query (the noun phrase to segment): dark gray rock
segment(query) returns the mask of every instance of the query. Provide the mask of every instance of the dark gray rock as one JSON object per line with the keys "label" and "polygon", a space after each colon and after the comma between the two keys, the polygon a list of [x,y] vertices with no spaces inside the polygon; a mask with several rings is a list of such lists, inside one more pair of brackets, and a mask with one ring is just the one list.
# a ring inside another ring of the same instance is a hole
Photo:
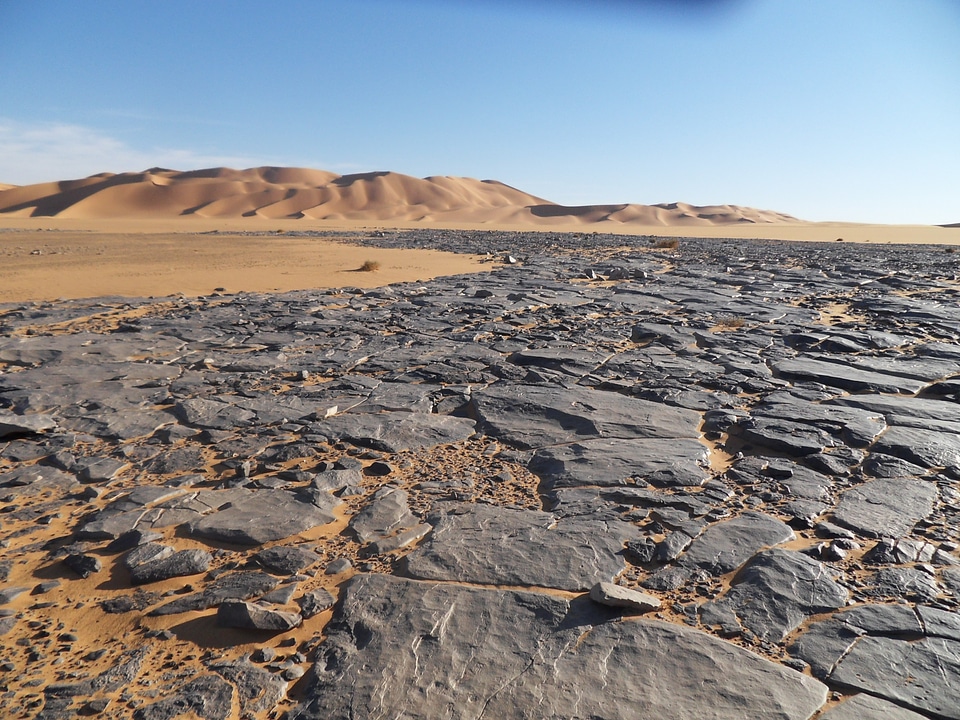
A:
{"label": "dark gray rock", "polygon": [[919,541],[902,538],[900,539],[884,539],[879,542],[863,556],[864,563],[879,565],[885,565],[904,564],[918,562],[928,563],[932,560],[937,549],[936,545],[923,541]]}
{"label": "dark gray rock", "polygon": [[179,401],[172,410],[178,420],[193,427],[223,430],[233,430],[249,426],[256,418],[256,413],[219,400],[196,398]]}
{"label": "dark gray rock", "polygon": [[844,492],[832,518],[835,522],[868,537],[889,537],[898,538],[907,535],[917,523],[931,513],[938,495],[936,485],[922,480],[902,479],[875,479],[850,489]]}
{"label": "dark gray rock", "polygon": [[33,495],[49,489],[69,490],[78,484],[76,477],[71,473],[67,473],[50,466],[42,465],[31,465],[29,466],[21,466],[0,475],[0,488],[16,488],[18,495]]}
{"label": "dark gray rock", "polygon": [[272,631],[280,632],[292,629],[300,625],[303,619],[300,614],[277,610],[242,601],[227,601],[218,606],[217,619],[217,624],[223,627]]}
{"label": "dark gray rock", "polygon": [[865,694],[859,694],[836,706],[820,716],[820,720],[926,720],[926,716],[922,715],[880,698]]}
{"label": "dark gray rock", "polygon": [[775,372],[781,377],[797,380],[808,380],[855,392],[871,391],[877,393],[916,394],[928,383],[924,381],[858,369],[849,365],[808,358],[781,360],[774,365]]}
{"label": "dark gray rock", "polygon": [[643,482],[652,475],[668,473],[677,480],[676,485],[700,486],[709,478],[704,468],[708,463],[708,452],[704,445],[692,438],[635,438],[631,439],[599,439],[539,449],[529,463],[529,469],[547,482],[547,488],[624,485],[633,483],[634,477]]}
{"label": "dark gray rock", "polygon": [[90,483],[105,482],[113,479],[124,470],[131,466],[128,462],[108,457],[100,457],[87,459],[76,463],[74,470],[77,474],[78,479],[83,482]]}
{"label": "dark gray rock", "polygon": [[871,452],[869,456],[863,463],[863,471],[866,475],[883,478],[914,478],[921,477],[928,473],[928,469],[895,457],[877,452]]}
{"label": "dark gray rock", "polygon": [[743,425],[742,437],[747,442],[794,456],[802,456],[820,453],[836,444],[836,440],[825,430],[788,419],[770,418],[752,418]]}
{"label": "dark gray rock", "polygon": [[960,613],[947,611],[923,605],[918,605],[916,610],[922,624],[924,635],[942,637],[960,641]]}
{"label": "dark gray rock", "polygon": [[209,669],[215,672],[235,686],[239,698],[241,715],[250,717],[272,711],[283,700],[287,686],[286,682],[272,673],[256,666],[245,659],[235,661],[210,664]]}
{"label": "dark gray rock", "polygon": [[[778,400],[768,400],[751,411],[752,424],[774,425],[779,422],[808,426],[854,447],[867,447],[886,427],[886,422],[882,413],[854,407],[829,406],[805,401],[795,397],[791,397]],[[789,443],[788,438],[778,438],[784,445]]]}
{"label": "dark gray rock", "polygon": [[8,604],[16,598],[29,590],[30,588],[22,586],[10,586],[6,587],[0,588],[0,605]]}
{"label": "dark gray rock", "polygon": [[418,519],[412,514],[407,503],[408,495],[405,491],[395,488],[385,487],[377,491],[372,498],[351,520],[349,526],[362,543],[366,543],[388,537],[402,530],[418,524]]}
{"label": "dark gray rock", "polygon": [[168,696],[161,700],[137,709],[133,714],[134,720],[172,720],[183,717],[192,716],[205,720],[226,720],[232,715],[234,690],[232,685],[216,675],[202,675],[178,687],[172,688]]}
{"label": "dark gray rock", "polygon": [[759,553],[750,560],[736,577],[732,588],[715,603],[733,611],[743,626],[748,628],[761,638],[779,642],[811,615],[843,607],[848,599],[847,591],[831,579],[825,566],[804,554],[782,549],[771,549]]}
{"label": "dark gray rock", "polygon": [[336,600],[332,594],[325,589],[321,588],[306,593],[297,600],[303,618],[307,619],[331,607],[335,604]]}
{"label": "dark gray rock", "polygon": [[212,556],[205,550],[194,549],[178,551],[165,558],[148,561],[134,567],[130,571],[131,582],[137,585],[169,579],[175,577],[193,575],[206,571],[212,561]]}
{"label": "dark gray rock", "polygon": [[755,512],[747,512],[737,517],[719,522],[706,529],[691,545],[682,556],[681,564],[685,566],[701,568],[717,576],[732,572],[763,548],[776,545],[791,540],[795,537],[791,528],[784,523],[766,514]]}
{"label": "dark gray rock", "polygon": [[602,717],[611,720],[642,717],[673,719],[707,716],[719,720],[748,717],[807,718],[827,699],[825,685],[695,630],[656,621],[605,622],[602,607],[536,593],[495,591],[408,581],[386,576],[359,576],[350,582],[314,664],[305,700],[291,715],[297,720],[404,715],[419,718],[452,717]]}
{"label": "dark gray rock", "polygon": [[960,659],[960,642],[943,638],[929,637],[910,642],[888,637],[865,637],[857,640],[847,654],[841,658],[829,678],[831,683],[879,696],[922,713],[953,720],[960,718]]}
{"label": "dark gray rock", "polygon": [[64,565],[81,577],[86,578],[102,569],[102,564],[98,557],[90,555],[74,553],[67,556],[63,561]]}
{"label": "dark gray rock", "polygon": [[320,508],[313,504],[301,501],[295,494],[282,490],[263,490],[249,491],[247,495],[233,501],[211,514],[190,523],[188,527],[191,535],[218,541],[247,545],[257,545],[286,538],[332,522],[335,518],[331,511],[337,501],[330,495],[328,508]]}
{"label": "dark gray rock", "polygon": [[57,425],[56,421],[52,416],[41,414],[20,415],[5,409],[0,408],[0,440],[11,436],[28,435],[35,435],[56,429]]}
{"label": "dark gray rock", "polygon": [[940,595],[942,590],[934,577],[924,571],[914,568],[893,567],[880,570],[865,580],[864,594],[873,597],[883,597],[924,602],[932,601]]}
{"label": "dark gray rock", "polygon": [[124,557],[123,562],[128,569],[132,569],[147,562],[163,560],[172,556],[175,551],[173,547],[156,542],[149,542],[138,546],[129,551]]}
{"label": "dark gray rock", "polygon": [[872,395],[854,395],[832,399],[827,403],[861,408],[882,414],[890,421],[896,419],[898,423],[904,424],[904,419],[960,422],[960,405],[943,400],[925,398]]}
{"label": "dark gray rock", "polygon": [[55,683],[47,685],[44,689],[45,695],[57,697],[75,697],[84,698],[112,692],[125,687],[129,687],[137,676],[150,649],[146,647],[140,647],[135,649],[122,652],[116,660],[105,670],[97,675],[76,683]]}
{"label": "dark gray rock", "polygon": [[217,605],[228,600],[245,600],[263,595],[273,589],[278,583],[277,579],[258,571],[242,571],[222,575],[207,584],[201,592],[182,596],[151,611],[149,615],[160,616],[191,611],[200,611]]}
{"label": "dark gray rock", "polygon": [[533,449],[598,438],[697,438],[701,415],[689,410],[670,407],[613,393],[579,387],[569,388],[526,385],[499,384],[473,394],[473,405],[482,427],[487,433],[519,448]]}
{"label": "dark gray rock", "polygon": [[878,441],[874,447],[875,451],[891,455],[924,467],[946,467],[955,468],[960,467],[960,441],[956,433],[948,433],[918,428],[895,426],[890,428]]}
{"label": "dark gray rock", "polygon": [[467,418],[433,414],[396,412],[377,414],[346,414],[334,416],[318,422],[315,429],[329,437],[346,441],[362,447],[367,447],[384,452],[395,453],[460,441],[471,436],[475,430],[475,422]]}
{"label": "dark gray rock", "polygon": [[286,546],[275,546],[256,553],[253,558],[257,563],[268,571],[280,575],[293,575],[306,568],[318,561],[319,557],[315,551],[306,548]]}
{"label": "dark gray rock", "polygon": [[912,607],[904,605],[861,605],[837,613],[825,620],[814,623],[795,640],[788,649],[790,654],[808,663],[816,677],[826,679],[839,661],[860,637],[870,634],[916,636],[923,633],[917,614]]}
{"label": "dark gray rock", "polygon": [[330,562],[326,567],[324,571],[325,575],[333,575],[348,571],[354,566],[348,558],[339,558]]}
{"label": "dark gray rock", "polygon": [[381,555],[403,549],[425,537],[433,528],[427,524],[417,524],[410,528],[402,530],[394,535],[375,540],[362,549],[361,554],[365,556]]}
{"label": "dark gray rock", "polygon": [[454,505],[429,518],[435,529],[425,542],[405,558],[405,569],[410,576],[416,578],[515,586],[539,586],[573,591],[587,590],[599,581],[612,581],[625,567],[621,552],[626,541],[636,536],[636,528],[621,522],[592,522],[575,518],[566,518],[558,522],[552,514],[537,511],[515,510],[482,505]]}

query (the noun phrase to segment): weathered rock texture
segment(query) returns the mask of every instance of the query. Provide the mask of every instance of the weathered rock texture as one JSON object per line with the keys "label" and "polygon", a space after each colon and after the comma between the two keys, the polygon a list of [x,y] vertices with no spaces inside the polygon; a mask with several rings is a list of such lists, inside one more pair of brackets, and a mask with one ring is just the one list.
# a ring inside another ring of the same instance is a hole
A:
{"label": "weathered rock texture", "polygon": [[960,701],[960,317],[954,256],[939,248],[681,240],[678,248],[654,248],[645,237],[418,231],[353,236],[372,247],[426,247],[517,258],[484,274],[378,288],[145,299],[110,298],[0,307],[0,707],[5,717],[268,718],[407,717],[806,718],[957,718]]}

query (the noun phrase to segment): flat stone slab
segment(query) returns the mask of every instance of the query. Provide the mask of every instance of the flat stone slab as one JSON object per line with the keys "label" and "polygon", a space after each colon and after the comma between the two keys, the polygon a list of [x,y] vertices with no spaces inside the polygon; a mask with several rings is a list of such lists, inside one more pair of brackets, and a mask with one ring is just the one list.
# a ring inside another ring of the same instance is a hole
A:
{"label": "flat stone slab", "polygon": [[931,482],[901,478],[884,478],[869,481],[844,492],[833,516],[834,522],[869,537],[888,537],[899,538],[909,534],[918,521],[928,516],[933,510],[938,494],[937,487]]}
{"label": "flat stone slab", "polygon": [[298,627],[302,622],[302,616],[298,613],[287,612],[239,600],[228,600],[219,605],[217,613],[217,625],[224,627],[281,632]]}
{"label": "flat stone slab", "polygon": [[257,571],[240,571],[219,576],[211,582],[201,592],[181,596],[149,612],[150,616],[160,616],[192,611],[200,611],[217,605],[228,600],[245,600],[265,594],[277,586],[278,580],[265,573]]}
{"label": "flat stone slab", "polygon": [[804,554],[782,549],[772,549],[756,554],[738,575],[729,591],[712,605],[720,609],[731,609],[742,624],[761,638],[779,642],[811,615],[843,607],[848,599],[848,591],[832,580],[824,565]]}
{"label": "flat stone slab", "polygon": [[837,398],[827,401],[830,405],[843,405],[860,408],[883,414],[889,421],[894,418],[912,418],[916,420],[926,419],[937,421],[960,422],[960,405],[944,400],[924,398],[880,396],[876,395],[855,395],[846,397]]}
{"label": "flat stone slab", "polygon": [[173,413],[181,422],[194,427],[224,430],[232,430],[248,426],[256,417],[256,413],[226,402],[196,398],[179,401],[173,408]]}
{"label": "flat stone slab", "polygon": [[581,387],[567,388],[556,386],[498,384],[471,395],[482,428],[485,432],[518,448],[533,449],[599,438],[697,438],[701,415],[693,411],[667,406],[618,394]]}
{"label": "flat stone slab", "polygon": [[911,642],[888,637],[865,637],[855,642],[852,648],[839,662],[829,678],[830,682],[883,697],[897,703],[937,717],[953,720],[960,718],[960,642],[944,638],[928,637]]}
{"label": "flat stone slab", "polygon": [[189,523],[186,528],[192,536],[245,545],[257,545],[283,539],[334,521],[335,517],[330,510],[336,505],[332,496],[329,508],[320,508],[285,490],[261,490],[252,491],[244,498],[234,500],[215,512]]}
{"label": "flat stone slab", "polygon": [[204,572],[209,568],[212,558],[211,554],[203,550],[195,549],[177,551],[136,565],[130,568],[131,582],[136,585],[166,580],[171,578],[198,574]]}
{"label": "flat stone slab", "polygon": [[892,393],[915,394],[927,386],[926,381],[858,369],[849,365],[807,358],[782,360],[774,365],[774,369],[781,377],[799,380],[810,380],[834,387],[856,392],[869,391],[881,393]]}
{"label": "flat stone slab", "polygon": [[866,694],[861,694],[853,697],[820,716],[820,720],[927,720],[926,716],[924,716],[883,699]]}
{"label": "flat stone slab", "polygon": [[866,447],[886,428],[886,422],[882,413],[856,407],[839,407],[835,405],[822,405],[793,398],[788,401],[782,400],[765,402],[751,411],[751,416],[756,423],[774,424],[778,421],[807,427],[806,432],[814,428],[855,447]]}
{"label": "flat stone slab", "polygon": [[477,718],[578,718],[687,720],[691,717],[730,720],[752,717],[806,720],[826,701],[827,688],[820,682],[691,628],[647,620],[604,622],[609,616],[597,605],[535,593],[488,590],[410,581],[387,576],[362,575],[350,581],[317,655],[303,703],[291,713],[294,720],[333,720],[362,717]]}
{"label": "flat stone slab", "polygon": [[626,541],[638,535],[635,527],[619,521],[593,521],[567,517],[558,522],[553,514],[537,511],[508,509],[484,505],[455,505],[429,518],[435,529],[420,546],[405,558],[407,574],[415,578],[513,586],[534,586],[576,591],[587,591],[597,582],[613,580],[625,567],[621,552]]}
{"label": "flat stone slab", "polygon": [[58,425],[53,417],[42,414],[20,415],[0,408],[0,439],[15,435],[25,434],[29,435],[41,433],[55,429]]}
{"label": "flat stone slab", "polygon": [[598,439],[539,449],[529,464],[529,469],[546,481],[548,489],[568,487],[631,485],[633,477],[639,478],[643,482],[652,475],[670,477],[676,485],[695,486],[703,484],[709,477],[704,468],[708,463],[709,455],[706,446],[694,439],[686,438],[635,438],[631,439]]}
{"label": "flat stone slab", "polygon": [[711,526],[696,538],[680,559],[680,564],[687,567],[698,567],[718,576],[731,572],[739,567],[763,548],[792,540],[795,536],[791,528],[780,520],[759,512],[747,512],[735,518],[719,522]]}
{"label": "flat stone slab", "polygon": [[960,441],[957,434],[911,427],[895,426],[888,429],[873,447],[876,452],[894,456],[923,467],[937,467],[960,468]]}
{"label": "flat stone slab", "polygon": [[352,518],[350,527],[360,540],[365,543],[382,539],[392,535],[404,529],[412,527],[419,522],[409,509],[407,492],[397,488],[383,488],[374,494],[373,499]]}
{"label": "flat stone slab", "polygon": [[434,414],[405,412],[374,413],[352,413],[336,415],[316,423],[316,430],[332,438],[344,440],[360,446],[393,453],[456,442],[470,437],[475,431],[475,422],[467,418]]}

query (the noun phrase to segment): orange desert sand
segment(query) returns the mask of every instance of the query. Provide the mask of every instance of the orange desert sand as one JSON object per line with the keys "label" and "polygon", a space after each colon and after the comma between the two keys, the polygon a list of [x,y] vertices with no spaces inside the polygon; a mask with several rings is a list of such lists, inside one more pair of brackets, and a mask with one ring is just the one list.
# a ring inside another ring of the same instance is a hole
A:
{"label": "orange desert sand", "polygon": [[[896,242],[958,244],[960,228],[804,222],[786,214],[731,205],[697,206],[680,203],[653,205],[624,204],[569,207],[555,204],[496,181],[448,177],[416,178],[388,171],[343,176],[313,169],[263,167],[243,170],[220,168],[183,172],[156,168],[141,173],[103,173],[83,179],[22,186],[0,185],[0,302],[117,295],[145,296],[174,294],[199,295],[215,291],[276,291],[337,286],[367,287],[481,270],[481,258],[429,251],[364,248],[324,239],[283,235],[295,230],[372,230],[382,228],[431,228],[566,232],[596,232],[643,235],[889,243]],[[367,259],[380,264],[376,272],[357,271]],[[242,236],[249,232],[270,232],[267,236]]]}

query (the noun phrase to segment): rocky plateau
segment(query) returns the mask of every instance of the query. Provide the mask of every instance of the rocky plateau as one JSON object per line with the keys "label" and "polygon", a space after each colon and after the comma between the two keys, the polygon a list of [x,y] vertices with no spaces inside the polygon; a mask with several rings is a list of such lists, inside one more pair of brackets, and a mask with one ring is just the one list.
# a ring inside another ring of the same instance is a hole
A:
{"label": "rocky plateau", "polygon": [[154,298],[103,298],[0,306],[0,707],[7,718],[265,719],[412,718],[601,718],[958,719],[960,711],[960,273],[950,248],[685,239],[675,242],[613,235],[416,230],[354,234],[349,241],[376,247],[422,247],[489,256],[490,272],[375,288]]}

